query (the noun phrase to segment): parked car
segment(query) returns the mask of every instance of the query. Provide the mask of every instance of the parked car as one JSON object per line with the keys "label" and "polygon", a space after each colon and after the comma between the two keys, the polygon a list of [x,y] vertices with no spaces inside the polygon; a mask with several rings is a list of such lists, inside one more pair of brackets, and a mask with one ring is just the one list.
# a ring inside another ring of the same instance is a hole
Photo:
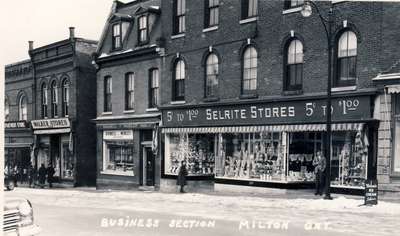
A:
{"label": "parked car", "polygon": [[3,232],[4,236],[33,236],[39,234],[41,230],[39,226],[34,223],[33,210],[31,203],[27,199],[21,198],[5,198],[4,210],[3,221]]}

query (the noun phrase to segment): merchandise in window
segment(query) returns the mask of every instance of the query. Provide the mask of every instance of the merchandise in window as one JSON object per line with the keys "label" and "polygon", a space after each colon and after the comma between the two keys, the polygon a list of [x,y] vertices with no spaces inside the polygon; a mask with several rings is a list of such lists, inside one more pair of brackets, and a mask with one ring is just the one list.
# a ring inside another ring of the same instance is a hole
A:
{"label": "merchandise in window", "polygon": [[214,174],[215,148],[216,147],[215,142],[216,142],[214,134],[167,134],[165,138],[165,174],[174,175],[178,174],[180,163],[185,160],[189,176],[205,176]]}
{"label": "merchandise in window", "polygon": [[284,144],[282,141],[285,134],[281,133],[247,133],[245,134],[221,134],[219,141],[219,153],[221,158],[217,160],[216,176],[225,178],[246,179],[269,180],[285,180],[284,157]]}
{"label": "merchandise in window", "polygon": [[63,145],[63,151],[62,170],[62,178],[65,179],[73,179],[74,175],[74,166],[73,155],[69,150],[69,145],[70,144],[66,143],[64,144]]}
{"label": "merchandise in window", "polygon": [[134,170],[135,167],[133,157],[133,142],[129,141],[117,141],[113,142],[105,142],[105,147],[104,151],[105,153],[104,162],[104,167],[103,172],[107,173],[123,175],[128,175],[133,176],[135,175]]}
{"label": "merchandise in window", "polygon": [[363,187],[366,176],[368,153],[368,148],[369,144],[366,132],[357,131],[359,132],[351,131],[347,132],[335,132],[332,136],[332,149],[331,172],[331,185],[359,187]]}

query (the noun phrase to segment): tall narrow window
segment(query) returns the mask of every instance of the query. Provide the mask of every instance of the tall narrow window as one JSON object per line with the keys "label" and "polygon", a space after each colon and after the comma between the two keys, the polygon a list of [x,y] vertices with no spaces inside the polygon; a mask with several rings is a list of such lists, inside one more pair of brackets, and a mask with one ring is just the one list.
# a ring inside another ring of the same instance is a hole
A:
{"label": "tall narrow window", "polygon": [[212,97],[217,96],[218,92],[218,81],[219,67],[219,63],[218,58],[216,54],[213,53],[209,55],[208,56],[206,60],[206,77],[205,96],[208,97]]}
{"label": "tall narrow window", "polygon": [[68,80],[66,79],[65,79],[62,84],[62,96],[63,100],[62,101],[63,111],[63,115],[64,117],[68,117],[69,115],[69,109],[70,89],[70,84]]}
{"label": "tall narrow window", "polygon": [[41,115],[42,119],[43,119],[48,117],[48,91],[47,84],[43,83],[41,89],[41,102],[42,106],[41,107]]}
{"label": "tall narrow window", "polygon": [[336,86],[350,86],[355,85],[356,79],[356,69],[357,47],[357,38],[354,32],[350,31],[345,31],[340,37],[338,41],[337,56],[337,73]]}
{"label": "tall narrow window", "polygon": [[105,77],[104,82],[104,112],[111,112],[112,110],[112,105],[111,101],[112,93],[112,77],[108,76],[109,77]]}
{"label": "tall narrow window", "polygon": [[287,9],[299,7],[303,5],[304,4],[304,0],[285,0],[284,4],[285,4],[284,8]]}
{"label": "tall narrow window", "polygon": [[159,104],[159,73],[158,69],[152,69],[149,74],[150,76],[149,82],[150,84],[149,89],[150,87],[149,96],[149,106],[150,108],[154,108],[158,106]]}
{"label": "tall narrow window", "polygon": [[245,19],[257,16],[258,12],[258,0],[241,0],[241,7],[242,15],[242,19]]}
{"label": "tall narrow window", "polygon": [[181,59],[180,59],[175,63],[174,78],[174,100],[176,101],[185,99],[185,62]]}
{"label": "tall narrow window", "polygon": [[242,86],[242,93],[244,94],[253,93],[256,91],[257,87],[257,52],[255,48],[251,46],[245,49],[243,56],[243,65]]}
{"label": "tall narrow window", "polygon": [[5,100],[5,121],[8,121],[9,119],[9,110],[10,112],[9,107],[9,102],[7,98]]}
{"label": "tall narrow window", "polygon": [[135,104],[134,97],[134,73],[127,73],[125,76],[125,110],[134,110],[134,102]]}
{"label": "tall narrow window", "polygon": [[53,81],[51,85],[51,98],[52,102],[51,111],[51,118],[58,117],[58,91],[56,81]]}
{"label": "tall narrow window", "polygon": [[122,47],[121,27],[121,25],[119,23],[112,25],[112,41],[113,49],[118,49]]}
{"label": "tall narrow window", "polygon": [[22,95],[19,100],[19,105],[18,103],[19,109],[19,120],[25,120],[26,122],[27,118],[27,100],[25,95]]}
{"label": "tall narrow window", "polygon": [[146,43],[148,40],[148,29],[147,16],[140,16],[138,22],[139,20],[139,43]]}
{"label": "tall narrow window", "polygon": [[288,90],[298,90],[302,89],[303,64],[303,46],[300,40],[295,39],[290,42],[287,48],[286,63],[286,74],[285,89]]}
{"label": "tall narrow window", "polygon": [[206,28],[218,25],[219,23],[219,0],[205,0],[205,8],[206,6],[205,13],[205,28]]}
{"label": "tall narrow window", "polygon": [[185,21],[186,5],[186,1],[184,0],[174,0],[174,20],[173,25],[174,25],[173,29],[173,33],[176,34],[184,33],[185,31]]}

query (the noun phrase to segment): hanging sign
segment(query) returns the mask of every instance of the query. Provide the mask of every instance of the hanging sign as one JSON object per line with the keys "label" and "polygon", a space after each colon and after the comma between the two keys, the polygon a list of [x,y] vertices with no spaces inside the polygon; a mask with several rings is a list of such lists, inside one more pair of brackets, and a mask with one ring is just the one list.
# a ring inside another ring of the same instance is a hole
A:
{"label": "hanging sign", "polygon": [[364,195],[365,203],[363,204],[368,205],[377,205],[378,203],[378,184],[377,180],[366,180],[365,183],[365,197]]}
{"label": "hanging sign", "polygon": [[132,140],[133,138],[133,130],[107,130],[103,132],[103,139],[106,140]]}
{"label": "hanging sign", "polygon": [[28,127],[28,123],[25,121],[15,121],[13,122],[5,122],[5,127],[6,129],[19,128],[26,128]]}

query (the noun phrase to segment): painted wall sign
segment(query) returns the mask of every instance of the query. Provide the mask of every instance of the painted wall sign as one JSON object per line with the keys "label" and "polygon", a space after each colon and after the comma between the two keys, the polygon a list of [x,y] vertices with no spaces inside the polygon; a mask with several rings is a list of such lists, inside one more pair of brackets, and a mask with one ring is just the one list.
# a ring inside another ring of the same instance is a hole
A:
{"label": "painted wall sign", "polygon": [[[194,126],[225,125],[247,125],[289,123],[326,122],[327,109],[326,102],[324,99],[314,99],[316,100],[293,101],[274,102],[251,104],[243,104],[214,107],[200,107],[187,109],[183,108],[162,110],[164,127]],[[333,121],[360,120],[371,118],[370,96],[358,96],[356,97],[350,97],[336,98],[332,99],[331,113]]]}
{"label": "painted wall sign", "polygon": [[103,132],[103,139],[106,140],[132,140],[133,138],[133,130],[108,130]]}
{"label": "painted wall sign", "polygon": [[57,119],[53,119],[35,120],[31,121],[32,127],[34,129],[45,129],[64,128],[69,128],[70,126],[70,122],[68,118],[61,118]]}
{"label": "painted wall sign", "polygon": [[28,128],[28,125],[26,121],[17,121],[13,122],[5,122],[5,127],[6,129],[19,128]]}

